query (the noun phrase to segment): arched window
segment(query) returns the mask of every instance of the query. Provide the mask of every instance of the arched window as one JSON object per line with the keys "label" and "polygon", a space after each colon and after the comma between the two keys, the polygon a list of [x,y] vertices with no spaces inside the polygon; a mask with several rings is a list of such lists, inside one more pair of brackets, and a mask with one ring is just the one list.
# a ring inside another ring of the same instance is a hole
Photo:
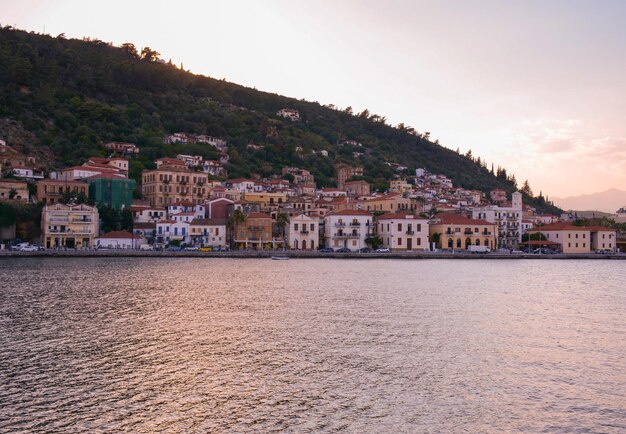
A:
{"label": "arched window", "polygon": [[476,246],[480,246],[481,245],[480,240],[481,239],[476,239]]}
{"label": "arched window", "polygon": [[448,240],[448,248],[453,248],[453,240],[454,239],[450,238]]}
{"label": "arched window", "polygon": [[460,249],[462,246],[462,241],[459,239],[461,238],[457,239],[457,245],[456,247]]}
{"label": "arched window", "polygon": [[470,246],[472,245],[471,239],[470,238],[466,238],[465,243],[465,247],[466,249]]}

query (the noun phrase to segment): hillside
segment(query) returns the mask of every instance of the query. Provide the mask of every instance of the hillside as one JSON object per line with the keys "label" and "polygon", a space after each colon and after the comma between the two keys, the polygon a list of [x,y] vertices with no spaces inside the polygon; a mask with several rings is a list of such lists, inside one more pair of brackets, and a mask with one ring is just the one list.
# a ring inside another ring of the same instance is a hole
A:
{"label": "hillside", "polygon": [[[214,148],[193,144],[163,145],[164,134],[181,131],[218,137],[228,141],[230,158],[227,168],[230,177],[279,174],[281,167],[291,165],[311,170],[320,186],[333,186],[334,165],[343,162],[364,167],[366,180],[382,190],[397,172],[384,162],[396,163],[407,167],[406,174],[421,167],[447,176],[462,187],[487,191],[496,188],[515,191],[515,184],[505,170],[498,170],[498,177],[483,162],[457,153],[430,141],[427,134],[420,134],[405,126],[393,127],[386,124],[384,117],[366,112],[353,115],[350,109],[339,111],[319,104],[268,93],[184,71],[171,64],[157,61],[158,52],[150,51],[139,54],[130,43],[119,49],[101,41],[66,39],[61,35],[55,38],[5,27],[0,30],[0,129],[0,135],[10,141],[14,130],[26,131],[34,136],[33,143],[23,145],[29,149],[37,148],[39,155],[51,155],[43,160],[47,169],[81,163],[86,157],[106,154],[102,144],[111,141],[129,141],[137,144],[141,150],[140,158],[131,161],[131,176],[137,179],[143,169],[152,167],[155,158],[183,153],[202,155],[206,158],[216,158]],[[302,120],[295,122],[278,117],[275,112],[284,108],[298,109]],[[525,198],[541,210],[552,212],[557,210],[540,199]],[[258,150],[247,148],[249,142],[262,145]],[[347,140],[357,141],[361,146],[341,144]],[[327,157],[313,151],[328,151]],[[7,130],[3,125],[13,125],[13,130]]]}

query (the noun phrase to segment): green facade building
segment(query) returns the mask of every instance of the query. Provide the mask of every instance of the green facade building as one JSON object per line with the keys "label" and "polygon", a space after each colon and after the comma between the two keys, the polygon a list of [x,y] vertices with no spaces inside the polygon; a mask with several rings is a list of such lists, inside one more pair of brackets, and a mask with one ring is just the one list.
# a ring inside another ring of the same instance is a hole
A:
{"label": "green facade building", "polygon": [[135,180],[129,179],[123,179],[99,177],[93,177],[85,180],[89,183],[89,198],[97,204],[108,205],[117,209],[126,208],[130,207],[136,185]]}

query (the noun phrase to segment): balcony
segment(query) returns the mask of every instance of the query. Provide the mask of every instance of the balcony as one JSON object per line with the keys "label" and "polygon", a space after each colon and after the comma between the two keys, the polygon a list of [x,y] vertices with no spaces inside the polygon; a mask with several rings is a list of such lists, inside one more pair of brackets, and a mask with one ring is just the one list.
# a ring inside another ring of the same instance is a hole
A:
{"label": "balcony", "polygon": [[361,226],[361,223],[356,221],[354,221],[350,223],[350,226],[353,227],[357,227]]}
{"label": "balcony", "polygon": [[335,223],[335,227],[345,227],[346,225],[346,224],[342,222],[337,222],[339,223]]}
{"label": "balcony", "polygon": [[300,232],[302,234],[308,234],[309,232],[309,230],[305,229],[301,229]]}
{"label": "balcony", "polygon": [[470,230],[466,230],[462,233],[465,235],[473,235],[473,232]]}
{"label": "balcony", "polygon": [[359,234],[349,233],[335,233],[335,237],[338,238],[358,238],[359,236]]}
{"label": "balcony", "polygon": [[407,230],[405,233],[408,235],[413,235],[415,232],[412,230]]}

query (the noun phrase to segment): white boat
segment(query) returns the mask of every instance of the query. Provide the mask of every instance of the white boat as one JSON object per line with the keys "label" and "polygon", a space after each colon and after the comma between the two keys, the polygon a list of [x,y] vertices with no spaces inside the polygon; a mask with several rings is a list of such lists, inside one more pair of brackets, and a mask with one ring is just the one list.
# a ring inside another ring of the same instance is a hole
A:
{"label": "white boat", "polygon": [[288,260],[291,259],[287,256],[272,256],[271,259],[274,260]]}

